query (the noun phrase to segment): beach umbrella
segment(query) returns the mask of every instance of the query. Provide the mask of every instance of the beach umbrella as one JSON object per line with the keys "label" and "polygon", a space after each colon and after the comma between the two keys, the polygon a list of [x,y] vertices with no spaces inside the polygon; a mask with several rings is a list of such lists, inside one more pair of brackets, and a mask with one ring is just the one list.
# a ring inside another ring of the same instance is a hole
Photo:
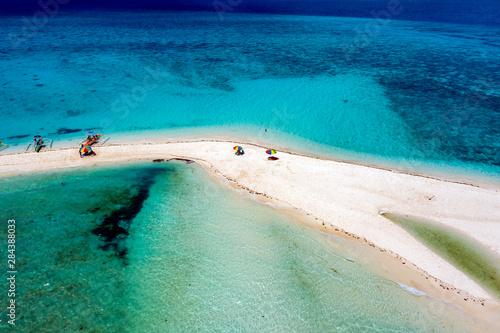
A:
{"label": "beach umbrella", "polygon": [[235,150],[243,150],[243,148],[239,146],[236,146],[232,148]]}
{"label": "beach umbrella", "polygon": [[267,149],[266,154],[271,155],[273,155],[277,153],[275,150],[271,149],[269,150],[268,151]]}
{"label": "beach umbrella", "polygon": [[87,146],[85,146],[80,149],[80,153],[86,153],[92,151],[92,148]]}

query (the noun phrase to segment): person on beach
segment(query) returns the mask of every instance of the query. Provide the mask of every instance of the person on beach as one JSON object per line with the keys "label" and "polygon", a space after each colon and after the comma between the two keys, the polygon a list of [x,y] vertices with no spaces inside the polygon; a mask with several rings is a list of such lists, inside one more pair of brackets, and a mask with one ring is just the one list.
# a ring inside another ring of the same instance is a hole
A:
{"label": "person on beach", "polygon": [[37,145],[41,145],[43,144],[43,140],[41,136],[35,136],[34,139],[34,143],[35,147]]}

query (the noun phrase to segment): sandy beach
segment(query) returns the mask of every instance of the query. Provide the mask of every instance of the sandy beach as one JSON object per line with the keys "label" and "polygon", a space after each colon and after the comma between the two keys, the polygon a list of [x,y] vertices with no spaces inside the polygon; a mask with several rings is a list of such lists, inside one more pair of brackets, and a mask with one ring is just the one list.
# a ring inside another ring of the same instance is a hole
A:
{"label": "sandy beach", "polygon": [[[231,185],[245,190],[264,200],[272,200],[307,215],[315,221],[317,229],[354,238],[398,259],[401,265],[412,268],[436,288],[416,284],[430,295],[458,304],[465,308],[499,310],[498,300],[466,275],[430,250],[404,230],[379,214],[382,211],[428,218],[467,234],[487,247],[500,256],[500,188],[494,185],[466,184],[379,168],[305,156],[298,154],[278,152],[279,161],[269,161],[262,146],[241,142],[209,140],[177,142],[144,142],[139,144],[123,143],[96,147],[97,156],[80,158],[77,147],[47,150],[39,153],[13,153],[0,155],[0,176],[5,177],[34,171],[145,159],[159,159],[180,158],[196,161],[221,179],[226,179]],[[233,149],[235,145],[244,146],[245,156],[235,156]],[[499,320],[498,315],[490,316],[490,320]]]}

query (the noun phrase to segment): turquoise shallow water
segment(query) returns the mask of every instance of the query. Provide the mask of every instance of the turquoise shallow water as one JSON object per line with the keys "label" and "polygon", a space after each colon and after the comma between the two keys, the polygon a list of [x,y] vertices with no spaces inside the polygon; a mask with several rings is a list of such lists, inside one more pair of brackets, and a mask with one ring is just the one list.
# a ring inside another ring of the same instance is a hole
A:
{"label": "turquoise shallow water", "polygon": [[434,251],[484,287],[497,297],[500,298],[500,258],[480,243],[460,232],[456,230],[445,227],[434,221],[412,216],[412,217],[397,214],[385,213],[384,216],[405,229]]}
{"label": "turquoise shallow water", "polygon": [[500,89],[499,28],[456,24],[392,21],[378,29],[360,44],[360,31],[364,31],[370,20],[362,19],[242,14],[228,15],[222,23],[215,13],[130,12],[74,12],[58,14],[28,40],[17,39],[24,24],[20,16],[3,16],[0,25],[4,34],[0,37],[7,47],[0,52],[0,139],[18,148],[38,133],[55,139],[55,147],[70,144],[87,129],[98,129],[116,139],[129,135],[148,136],[230,135],[266,142],[272,145],[319,154],[359,160],[374,160],[400,168],[421,171],[431,166],[444,168],[444,173],[459,170],[498,177],[500,173]]}
{"label": "turquoise shallow water", "polygon": [[[221,186],[197,165],[170,163],[161,165],[141,164],[71,170],[5,179],[0,182],[1,220],[15,219],[17,240],[17,330],[25,332],[183,332],[206,331],[287,332],[466,332],[475,321],[457,308],[419,293],[415,294],[380,276],[356,261],[348,260],[334,248],[355,246],[348,241],[320,233],[289,220],[270,207],[253,201]],[[0,255],[6,257],[6,223],[2,223]],[[1,309],[0,317],[5,319],[5,310]]]}

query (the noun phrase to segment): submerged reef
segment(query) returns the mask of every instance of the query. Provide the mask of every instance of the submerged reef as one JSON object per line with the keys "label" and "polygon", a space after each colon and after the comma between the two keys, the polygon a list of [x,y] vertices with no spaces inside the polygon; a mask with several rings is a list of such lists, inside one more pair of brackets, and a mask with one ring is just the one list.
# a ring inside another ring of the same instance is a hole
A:
{"label": "submerged reef", "polygon": [[97,227],[92,230],[93,234],[98,236],[103,243],[99,246],[102,250],[109,251],[113,251],[115,255],[124,260],[125,265],[127,262],[126,258],[128,251],[124,241],[129,234],[129,229],[134,218],[139,214],[142,209],[144,202],[148,199],[151,187],[155,182],[155,177],[160,173],[165,171],[165,168],[151,168],[144,171],[143,176],[137,187],[136,192],[129,200],[128,204],[114,211],[109,215],[105,216],[104,220]]}

